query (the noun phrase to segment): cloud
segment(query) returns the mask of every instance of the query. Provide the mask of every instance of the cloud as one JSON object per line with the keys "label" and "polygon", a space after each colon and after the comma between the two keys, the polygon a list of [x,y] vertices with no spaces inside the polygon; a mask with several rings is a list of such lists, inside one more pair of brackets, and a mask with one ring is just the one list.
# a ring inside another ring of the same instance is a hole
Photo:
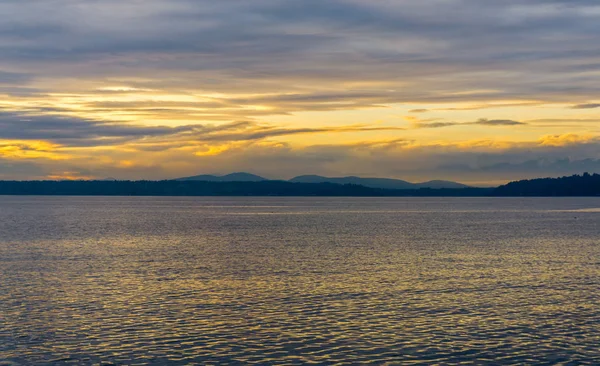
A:
{"label": "cloud", "polygon": [[[244,1],[178,0],[29,1],[0,1],[0,14],[9,14],[0,26],[0,158],[5,161],[0,168],[2,176],[68,175],[164,178],[218,168],[224,172],[257,168],[270,175],[316,172],[334,175],[349,173],[419,178],[500,179],[534,162],[556,161],[560,164],[538,163],[537,174],[565,173],[599,158],[593,130],[595,119],[569,118],[576,112],[563,109],[566,104],[577,110],[599,108],[594,102],[600,92],[600,52],[592,35],[600,33],[600,5],[594,0],[445,0],[413,1],[307,0],[297,1],[263,0]],[[473,137],[486,128],[527,126],[549,129],[541,140],[522,144],[509,141],[457,141],[436,131],[415,131],[419,129],[464,126]],[[370,121],[384,121],[386,114],[397,114],[407,106],[419,106],[409,113],[428,113],[440,119],[413,119],[407,131]],[[477,120],[475,109],[523,108],[524,122],[510,119],[514,112],[498,111],[493,118]],[[291,136],[306,136],[327,133],[330,145],[292,144]],[[558,123],[568,124],[570,133],[553,138]],[[350,133],[355,144],[343,145],[340,134]],[[548,108],[558,107],[563,114],[548,118]]]}
{"label": "cloud", "polygon": [[564,146],[581,144],[596,143],[600,143],[600,137],[590,135],[584,136],[571,133],[567,134],[551,135],[543,136],[539,141],[541,145],[546,146]]}
{"label": "cloud", "polygon": [[481,119],[477,121],[470,124],[478,125],[495,126],[511,126],[522,125],[526,125],[527,123],[511,120],[495,120]]}
{"label": "cloud", "polygon": [[48,141],[62,146],[79,147],[116,146],[134,142],[139,147],[151,150],[159,150],[188,145],[196,145],[200,142],[221,142],[261,140],[281,136],[287,136],[303,134],[339,133],[377,131],[403,131],[403,128],[381,126],[355,125],[332,127],[298,128],[285,128],[267,124],[248,121],[241,121],[215,125],[207,124],[203,125],[197,124],[173,127],[163,126],[151,126],[120,122],[100,121],[60,115],[40,115],[28,112],[0,112],[0,140],[18,140]]}
{"label": "cloud", "polygon": [[600,108],[600,104],[596,103],[590,103],[588,104],[581,104],[575,105],[570,108],[574,109],[591,109]]}
{"label": "cloud", "polygon": [[424,122],[420,121],[413,124],[414,128],[440,128],[456,126],[479,125],[496,127],[499,126],[519,126],[526,125],[528,123],[511,120],[498,120],[480,119],[473,122]]}
{"label": "cloud", "polygon": [[300,174],[316,174],[336,176],[351,175],[393,177],[415,181],[434,179],[448,179],[470,183],[477,182],[497,183],[517,179],[544,176],[558,176],[591,171],[600,171],[600,138],[573,134],[543,136],[539,140],[524,142],[481,140],[421,143],[410,139],[392,139],[346,143],[316,144],[305,146],[295,146],[288,143],[269,140],[249,140],[198,142],[194,145],[185,144],[182,148],[174,148],[162,150],[118,149],[107,150],[100,154],[95,151],[82,151],[66,161],[52,160],[38,157],[25,161],[21,159],[0,158],[4,163],[0,170],[3,177],[36,178],[43,176],[62,176],[131,179],[163,179],[205,173],[228,173],[234,171],[249,171],[271,178],[288,178]]}
{"label": "cloud", "polygon": [[575,174],[580,174],[584,172],[596,172],[600,171],[600,159],[594,159],[588,158],[577,160],[572,160],[567,157],[554,159],[542,158],[517,162],[505,162],[488,165],[475,166],[455,164],[443,165],[438,167],[440,172],[457,174],[458,173],[470,176],[477,175],[481,177],[504,177],[500,182],[510,179],[522,179],[544,177],[554,177]]}
{"label": "cloud", "polygon": [[511,107],[509,108],[516,107],[530,107],[539,106],[545,103],[538,101],[523,101],[521,102],[509,103],[501,102],[491,103],[472,105],[464,107],[458,107],[438,108],[435,110],[444,111],[470,111],[486,109],[504,108]]}
{"label": "cloud", "polygon": [[337,133],[352,132],[381,131],[403,131],[403,128],[391,127],[378,127],[356,126],[331,127],[313,128],[282,128],[262,126],[254,126],[256,128],[239,132],[209,135],[199,138],[205,141],[237,141],[260,140],[273,137],[282,136],[287,136],[299,134]]}
{"label": "cloud", "polygon": [[422,129],[427,128],[441,128],[461,125],[464,123],[448,122],[429,122],[431,123],[425,122],[415,122],[413,125],[414,128]]}
{"label": "cloud", "polygon": [[12,84],[22,84],[27,83],[32,79],[32,75],[21,73],[8,72],[0,70],[0,85],[5,84],[11,85]]}
{"label": "cloud", "polygon": [[[484,2],[473,0],[432,0],[428,2],[390,1],[368,2],[352,0],[285,2],[277,0],[239,1],[173,0],[78,2],[58,0],[53,2],[35,1],[5,1],[0,4],[0,12],[11,15],[0,30],[0,66],[44,82],[43,90],[56,92],[67,84],[58,82],[76,79],[84,84],[97,80],[126,80],[135,87],[165,90],[281,94],[281,98],[270,97],[272,105],[293,105],[302,110],[342,100],[350,105],[370,107],[388,103],[517,100],[556,102],[596,96],[598,92],[597,59],[600,55],[590,34],[600,30],[598,3],[578,1],[526,1]],[[348,90],[354,91],[344,96],[339,95]],[[289,94],[299,96],[290,101]]]}
{"label": "cloud", "polygon": [[123,124],[100,121],[88,120],[75,117],[31,114],[26,112],[0,112],[0,139],[9,140],[27,140],[50,141],[63,145],[74,146],[114,145],[145,137],[158,136],[181,133],[194,127],[159,127]]}
{"label": "cloud", "polygon": [[3,158],[0,154],[0,179],[4,180],[23,179],[39,179],[44,177],[49,172],[42,167],[42,166],[30,161],[22,161]]}
{"label": "cloud", "polygon": [[278,143],[245,143],[231,146],[216,155],[197,157],[188,173],[226,173],[231,171],[248,170],[273,178],[285,178],[300,174],[317,174],[335,176],[351,175],[393,177],[417,181],[435,178],[471,182],[496,182],[543,176],[557,176],[592,171],[600,171],[600,139],[590,139],[583,136],[566,136],[555,139],[570,143],[548,144],[546,137],[536,141],[518,143],[474,140],[457,143],[432,143],[422,144],[406,139],[377,141],[348,144],[314,145],[300,148]]}

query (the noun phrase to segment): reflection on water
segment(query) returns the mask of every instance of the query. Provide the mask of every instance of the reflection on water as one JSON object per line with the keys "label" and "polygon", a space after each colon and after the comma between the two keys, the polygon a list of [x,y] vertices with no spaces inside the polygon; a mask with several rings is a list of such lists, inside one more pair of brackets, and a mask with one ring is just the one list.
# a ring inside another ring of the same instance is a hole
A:
{"label": "reflection on water", "polygon": [[600,216],[600,199],[448,199],[196,198],[80,198],[0,197],[0,359],[9,364],[178,364],[335,364],[530,363],[599,364],[600,360]]}

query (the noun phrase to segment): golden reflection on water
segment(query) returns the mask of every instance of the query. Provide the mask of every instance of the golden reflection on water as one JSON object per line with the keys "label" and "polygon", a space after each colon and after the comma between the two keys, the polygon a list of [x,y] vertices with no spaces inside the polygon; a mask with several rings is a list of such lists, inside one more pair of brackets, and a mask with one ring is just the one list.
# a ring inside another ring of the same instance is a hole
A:
{"label": "golden reflection on water", "polygon": [[[580,212],[576,221],[571,211],[599,203],[578,200],[530,201],[526,210],[519,201],[397,199],[393,200],[327,199],[188,199],[0,198],[0,272],[2,280],[0,295],[0,360],[13,364],[93,364],[103,362],[118,364],[397,364],[600,363],[599,300],[600,276],[599,213]],[[255,215],[268,204],[271,215]]]}

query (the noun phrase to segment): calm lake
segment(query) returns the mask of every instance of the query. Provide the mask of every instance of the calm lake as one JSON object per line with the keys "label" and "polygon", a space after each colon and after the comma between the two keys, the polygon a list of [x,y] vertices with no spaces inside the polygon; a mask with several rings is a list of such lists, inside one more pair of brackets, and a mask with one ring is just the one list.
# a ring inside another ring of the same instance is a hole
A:
{"label": "calm lake", "polygon": [[0,365],[93,364],[318,364],[516,364],[600,364],[600,198],[450,198],[256,198],[0,197]]}

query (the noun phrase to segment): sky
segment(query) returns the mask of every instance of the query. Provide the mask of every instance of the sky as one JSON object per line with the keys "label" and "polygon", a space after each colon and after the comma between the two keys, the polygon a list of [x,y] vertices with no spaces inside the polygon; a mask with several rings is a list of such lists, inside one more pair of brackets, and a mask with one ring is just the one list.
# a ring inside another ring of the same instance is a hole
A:
{"label": "sky", "polygon": [[199,174],[222,174],[245,171],[280,180],[303,174],[386,177],[417,181],[444,179],[488,186],[518,179],[600,171],[600,7],[598,0],[43,0],[0,0],[0,147],[0,179],[166,179]]}

